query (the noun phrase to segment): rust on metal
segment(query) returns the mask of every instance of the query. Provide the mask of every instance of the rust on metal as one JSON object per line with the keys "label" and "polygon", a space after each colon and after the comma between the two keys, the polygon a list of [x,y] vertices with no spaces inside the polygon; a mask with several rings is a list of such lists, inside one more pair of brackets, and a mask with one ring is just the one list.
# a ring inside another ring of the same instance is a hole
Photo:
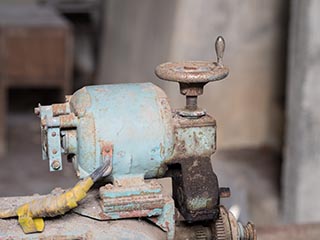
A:
{"label": "rust on metal", "polygon": [[[166,238],[166,233],[159,228],[143,220],[138,221],[134,220],[108,221],[95,221],[91,218],[72,212],[58,218],[53,218],[46,222],[46,227],[44,233],[35,233],[29,236],[25,235],[17,223],[16,219],[5,219],[7,220],[0,219],[0,239],[21,240],[32,239],[55,240],[72,240],[76,239],[82,240],[105,239],[111,239],[115,236],[122,239],[129,239],[134,236],[136,239],[157,240],[161,240]],[[4,209],[16,207],[39,198],[39,194],[34,196],[18,197],[0,198],[0,204]]]}
{"label": "rust on metal", "polygon": [[72,97],[72,95],[66,95],[65,98],[65,102],[68,102],[66,103],[70,102],[70,101]]}
{"label": "rust on metal", "polygon": [[203,94],[203,88],[208,82],[221,80],[225,78],[229,73],[229,69],[222,64],[222,60],[224,52],[225,47],[225,43],[223,38],[219,36],[216,41],[215,46],[217,58],[217,62],[205,61],[197,61],[175,62],[169,62],[161,64],[155,68],[155,73],[159,78],[164,80],[178,82],[180,87],[180,93],[186,96],[186,105],[184,109],[177,111],[182,116],[188,118],[199,118],[205,116],[207,112],[197,107],[197,97]]}
{"label": "rust on metal", "polygon": [[[84,87],[76,92],[69,100],[70,102],[70,108],[74,111],[76,116],[81,117],[86,113],[87,107],[88,109],[91,105],[91,99],[90,95],[87,91],[86,87]],[[80,97],[77,97],[78,96]]]}
{"label": "rust on metal", "polygon": [[67,114],[71,113],[70,112],[70,108],[69,103],[63,103],[59,104],[52,104],[52,110],[53,116],[57,116]]}
{"label": "rust on metal", "polygon": [[75,115],[74,113],[69,113],[71,114],[63,115],[59,116],[60,122],[60,127],[63,128],[71,128],[76,127],[78,123],[78,119]]}
{"label": "rust on metal", "polygon": [[257,236],[255,226],[250,222],[248,222],[246,226],[244,226],[240,223],[236,221],[238,220],[233,216],[233,214],[227,210],[224,206],[219,206],[220,210],[219,218],[218,219],[213,225],[214,231],[215,229],[216,240],[257,240]]}
{"label": "rust on metal", "polygon": [[219,202],[219,190],[217,177],[213,171],[211,165],[210,157],[198,157],[196,158],[191,157],[187,158],[176,159],[169,167],[167,175],[173,178],[173,195],[177,207],[185,219],[189,222],[210,220],[214,221],[218,218],[219,212],[218,206]]}
{"label": "rust on metal", "polygon": [[221,80],[227,76],[229,71],[227,67],[221,66],[214,62],[202,61],[192,61],[188,62],[183,62],[175,63],[171,62],[162,64],[157,67],[155,72],[158,77],[165,80],[172,81],[187,83],[201,83],[205,82]]}
{"label": "rust on metal", "polygon": [[230,188],[226,187],[220,187],[219,190],[219,194],[220,198],[227,198],[231,197],[231,193]]}
{"label": "rust on metal", "polygon": [[112,170],[113,148],[113,144],[110,142],[106,142],[102,141],[100,142],[101,148],[101,152],[103,160],[107,165],[107,166],[103,175],[105,177],[111,174]]}

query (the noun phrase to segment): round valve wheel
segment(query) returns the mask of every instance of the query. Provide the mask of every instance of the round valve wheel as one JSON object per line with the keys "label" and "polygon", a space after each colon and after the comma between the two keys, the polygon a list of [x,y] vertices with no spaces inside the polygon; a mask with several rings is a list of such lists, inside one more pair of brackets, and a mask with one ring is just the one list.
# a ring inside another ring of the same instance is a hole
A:
{"label": "round valve wheel", "polygon": [[229,74],[229,69],[223,65],[222,60],[225,48],[225,41],[220,35],[215,42],[215,47],[217,58],[217,62],[203,61],[197,61],[175,62],[169,62],[158,65],[155,70],[155,73],[159,78],[164,80],[178,82],[180,86],[180,93],[186,96],[186,105],[184,109],[178,110],[179,115],[183,117],[196,118],[202,117],[207,113],[202,109],[197,106],[197,97],[203,93],[203,89],[205,85],[209,82],[221,80],[225,78]]}
{"label": "round valve wheel", "polygon": [[164,63],[156,67],[155,74],[160,78],[164,80],[173,81],[181,83],[206,83],[212,81],[217,81],[222,79],[226,77],[229,72],[228,68],[215,62],[203,61],[190,61],[186,62],[178,62],[176,63],[172,62]]}

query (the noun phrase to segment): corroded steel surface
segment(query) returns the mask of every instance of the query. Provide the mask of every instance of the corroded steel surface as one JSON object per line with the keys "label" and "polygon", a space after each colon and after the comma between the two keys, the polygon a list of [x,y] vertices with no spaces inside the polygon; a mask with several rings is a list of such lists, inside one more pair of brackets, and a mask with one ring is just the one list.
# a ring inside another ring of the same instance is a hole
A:
{"label": "corroded steel surface", "polygon": [[216,123],[215,119],[208,115],[206,115],[200,118],[195,118],[191,119],[182,117],[178,114],[174,114],[173,120],[175,125],[174,130],[175,143],[174,148],[173,155],[165,163],[169,164],[177,158],[182,158],[204,156],[211,156],[215,152],[216,148]]}
{"label": "corroded steel surface", "polygon": [[199,118],[191,119],[185,118],[175,113],[174,117],[175,129],[175,143],[174,152],[171,158],[167,162],[169,169],[167,175],[173,178],[173,194],[176,205],[180,212],[187,221],[191,221],[213,220],[217,219],[219,212],[217,206],[219,203],[219,190],[218,181],[216,176],[212,169],[210,161],[210,157],[214,152],[216,148],[216,123],[214,119],[208,115]]}
{"label": "corroded steel surface", "polygon": [[[18,224],[17,220],[15,219],[0,220],[0,239],[7,240],[21,240],[19,239],[30,240],[40,239],[47,240],[72,240],[77,239],[81,240],[118,239],[140,239],[155,240],[166,239],[166,233],[159,228],[142,220],[129,220],[107,221],[99,221],[73,213],[69,213],[61,217],[48,219],[46,221],[45,231],[42,233],[37,233],[29,235],[25,235]],[[40,197],[37,195],[30,197],[20,197],[0,198],[0,206],[5,209],[9,208],[13,208]]]}
{"label": "corroded steel surface", "polygon": [[[158,215],[162,214],[162,208],[164,204],[165,200],[163,195],[161,191],[161,186],[156,180],[152,180],[148,182],[143,182],[139,184],[131,184],[123,185],[113,184],[108,184],[105,186],[100,188],[100,197],[102,201],[102,206],[106,216],[112,219],[117,219],[122,218],[122,213],[125,212],[127,213],[134,212],[132,213],[138,212],[141,210],[151,210],[148,212],[149,216]],[[143,217],[148,215],[140,215]],[[133,216],[138,218],[139,216]],[[128,214],[126,215],[128,218]]]}
{"label": "corroded steel surface", "polygon": [[217,177],[212,169],[210,159],[209,157],[200,157],[194,158],[191,157],[187,158],[176,159],[175,163],[169,166],[168,176],[173,177],[173,196],[175,200],[176,206],[185,219],[190,222],[210,220],[213,221],[217,219],[219,214],[218,203],[219,205],[219,190]]}
{"label": "corroded steel surface", "polygon": [[[218,37],[215,45],[217,61],[198,61],[160,64],[156,69],[156,75],[165,80],[180,82],[180,93],[186,96],[186,107],[172,112],[166,95],[161,89],[150,83],[105,85],[84,87],[69,97],[66,103],[40,107],[34,111],[40,115],[43,133],[48,135],[43,141],[49,140],[44,149],[45,159],[49,158],[51,165],[54,160],[61,164],[61,155],[57,160],[57,155],[70,154],[79,178],[85,177],[109,159],[111,167],[105,180],[110,184],[100,188],[100,197],[95,193],[87,198],[76,211],[79,214],[98,220],[112,220],[137,217],[149,219],[167,232],[167,239],[173,239],[175,226],[175,208],[184,217],[179,218],[191,225],[196,226],[193,232],[197,239],[207,237],[207,233],[214,237],[216,233],[213,227],[220,215],[220,197],[229,197],[231,192],[227,189],[219,189],[218,180],[212,168],[210,158],[216,149],[216,121],[197,105],[197,97],[202,94],[205,84],[225,78],[230,71],[223,65],[222,60],[225,47],[225,43],[222,37]],[[251,224],[244,227],[232,219],[226,218],[224,232],[230,232],[233,237],[239,232],[242,240],[252,240],[251,233],[254,229]],[[162,194],[162,189],[157,180],[146,180],[144,179],[164,177],[165,173],[173,179],[173,197]],[[106,158],[108,145],[112,146],[112,157]],[[53,165],[50,170],[61,170],[60,166]],[[58,129],[56,136],[49,135]],[[61,137],[63,145],[58,149]]]}
{"label": "corroded steel surface", "polygon": [[248,224],[244,226],[239,222],[237,220],[233,215],[232,213],[227,210],[224,206],[219,206],[220,210],[219,218],[218,219],[215,223],[214,225],[216,240],[257,240],[257,236],[255,228],[253,224],[249,222]]}
{"label": "corroded steel surface", "polygon": [[214,62],[200,61],[191,61],[189,62],[180,62],[176,63],[170,62],[162,64],[157,67],[155,72],[158,77],[165,80],[186,83],[199,83],[213,81],[221,80],[227,76],[229,71],[226,67],[220,65]]}
{"label": "corroded steel surface", "polygon": [[162,185],[156,180],[146,181],[133,179],[131,182],[126,180],[115,185],[108,184],[99,190],[94,190],[89,193],[86,199],[82,201],[79,207],[73,211],[77,213],[97,220],[118,220],[128,218],[147,218],[167,233],[167,239],[173,239],[175,231],[175,208],[173,199],[167,192],[162,190]]}
{"label": "corroded steel surface", "polygon": [[[187,103],[186,109],[195,111],[197,108],[197,96],[203,94],[203,86],[209,82],[221,80],[228,76],[229,70],[226,66],[223,65],[222,60],[225,48],[225,43],[224,39],[220,35],[216,41],[215,46],[217,58],[217,62],[205,61],[170,62],[164,63],[157,66],[155,70],[155,74],[161,79],[169,81],[174,81],[180,83],[180,93],[187,96]],[[196,98],[188,98],[192,96]]]}

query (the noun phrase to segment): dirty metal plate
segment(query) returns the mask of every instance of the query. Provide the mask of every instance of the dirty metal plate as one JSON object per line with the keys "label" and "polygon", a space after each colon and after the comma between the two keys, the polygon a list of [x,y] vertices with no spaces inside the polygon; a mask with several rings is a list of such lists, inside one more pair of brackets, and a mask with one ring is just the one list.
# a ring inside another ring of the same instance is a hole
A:
{"label": "dirty metal plate", "polygon": [[[46,240],[59,239],[67,240],[76,239],[84,240],[103,239],[137,239],[158,240],[166,238],[166,233],[157,227],[145,221],[135,220],[100,221],[89,218],[73,213],[68,213],[61,217],[51,218],[45,218],[45,228],[44,232],[40,233],[25,235],[18,224],[17,219],[13,218],[4,220],[0,219],[0,239],[18,239],[16,240],[25,239],[29,240],[40,239]],[[30,197],[20,197],[0,198],[0,203],[1,209],[6,209],[10,207],[14,207],[29,201],[41,197],[38,195]]]}
{"label": "dirty metal plate", "polygon": [[[87,216],[94,219],[101,220],[109,220],[110,216],[102,211],[103,207],[101,203],[101,200],[99,196],[99,190],[97,189],[93,189],[88,193],[86,198],[82,200],[77,208],[73,210],[75,212],[84,216]],[[161,179],[157,179],[158,183],[162,186],[162,194],[165,196],[172,196],[172,179],[170,178],[163,178]],[[122,217],[125,218],[129,218],[153,215],[153,210],[151,207],[150,209],[146,209],[138,211],[124,211]],[[158,208],[162,208],[162,206],[158,206]]]}
{"label": "dirty metal plate", "polygon": [[[98,220],[109,220],[114,219],[113,216],[115,215],[105,213],[102,209],[101,202],[99,195],[98,190],[94,190],[89,192],[86,198],[80,202],[79,207],[78,207],[72,211],[79,214],[83,216],[85,216]],[[144,216],[149,216],[147,215],[153,216],[154,214],[153,213],[154,209],[148,209],[139,210],[131,211],[122,211],[120,215],[115,218],[132,218]]]}

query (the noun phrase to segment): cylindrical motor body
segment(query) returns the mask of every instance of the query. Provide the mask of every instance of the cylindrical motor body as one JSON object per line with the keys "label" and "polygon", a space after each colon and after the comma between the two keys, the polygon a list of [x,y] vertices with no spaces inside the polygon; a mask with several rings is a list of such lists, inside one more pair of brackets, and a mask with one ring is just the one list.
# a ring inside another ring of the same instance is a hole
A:
{"label": "cylindrical motor body", "polygon": [[112,164],[112,175],[119,177],[123,175],[142,175],[146,178],[161,176],[165,170],[163,162],[171,156],[173,150],[174,140],[174,135],[171,109],[166,94],[158,87],[150,83],[141,83],[139,84],[127,84],[105,85],[84,87],[76,92],[72,96],[70,100],[70,114],[74,113],[78,120],[76,131],[67,129],[64,133],[66,139],[64,142],[65,153],[72,153],[76,155],[73,160],[76,170],[81,178],[85,177],[101,165],[103,158],[102,150],[105,145],[113,145]]}

